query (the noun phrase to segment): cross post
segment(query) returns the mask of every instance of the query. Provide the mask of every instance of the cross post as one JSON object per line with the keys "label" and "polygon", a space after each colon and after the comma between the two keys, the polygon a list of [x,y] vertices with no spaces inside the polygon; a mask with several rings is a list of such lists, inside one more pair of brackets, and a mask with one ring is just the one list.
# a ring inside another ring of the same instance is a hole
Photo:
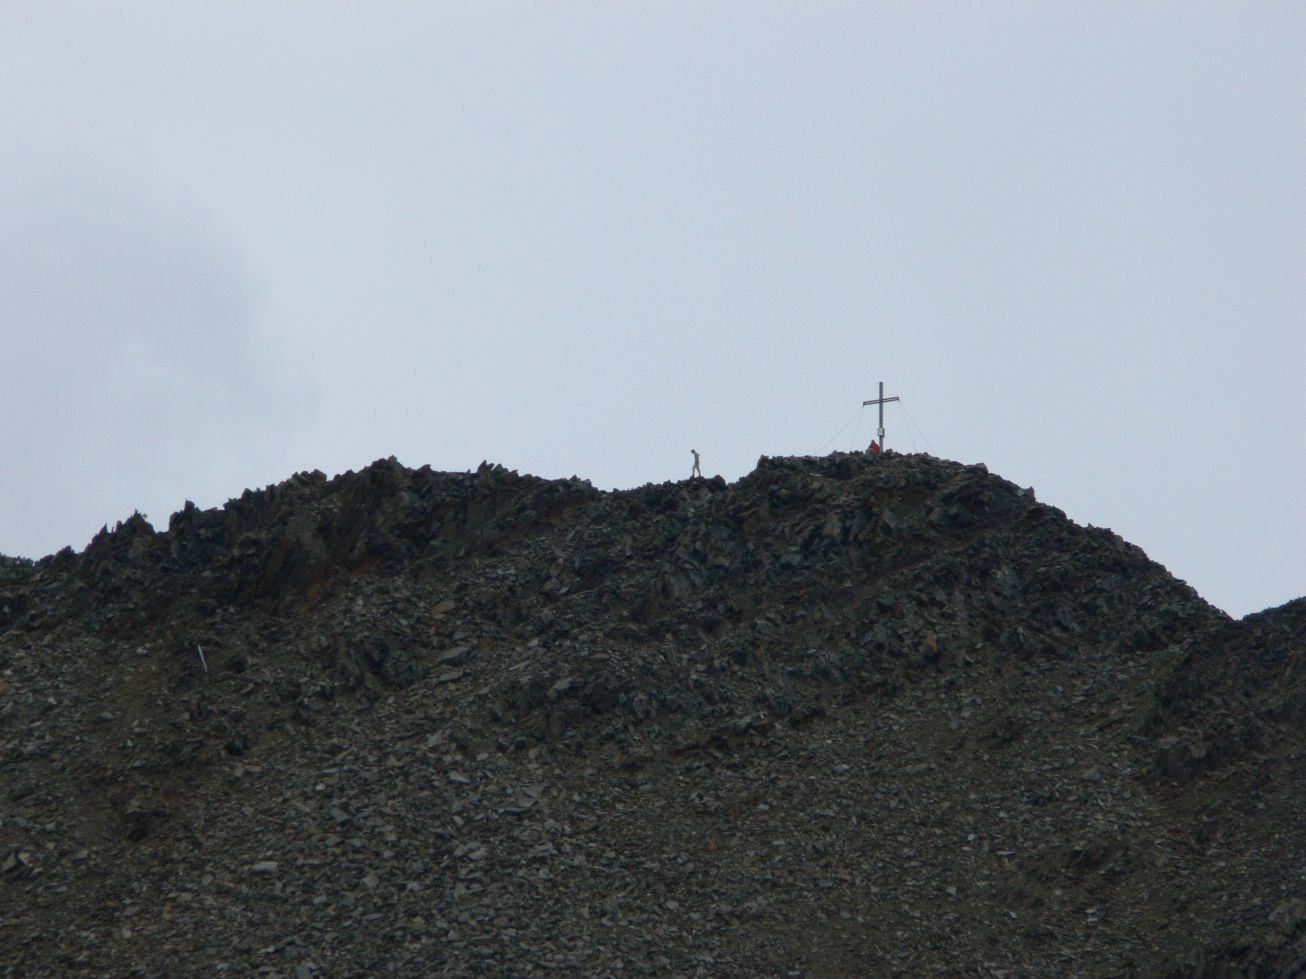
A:
{"label": "cross post", "polygon": [[885,447],[884,410],[884,404],[888,402],[895,402],[900,400],[898,396],[888,397],[884,397],[884,381],[879,382],[879,398],[868,400],[863,402],[863,406],[871,405],[873,404],[878,405],[879,411],[878,441],[882,452]]}

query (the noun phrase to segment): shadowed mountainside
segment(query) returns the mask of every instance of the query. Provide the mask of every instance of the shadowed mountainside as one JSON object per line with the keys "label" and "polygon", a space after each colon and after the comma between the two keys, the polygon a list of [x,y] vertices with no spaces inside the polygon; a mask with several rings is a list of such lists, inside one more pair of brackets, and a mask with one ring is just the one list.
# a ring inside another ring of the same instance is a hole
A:
{"label": "shadowed mountainside", "polygon": [[40,563],[0,559],[0,938],[2,975],[803,975],[1007,975],[1270,976],[1306,969],[1306,839],[1300,771],[1306,600],[1233,622],[1111,531],[1083,527],[982,467],[893,453],[768,459],[734,485],[712,478],[601,493],[582,480],[546,481],[488,465],[465,475],[408,469],[389,459],[334,479],[306,473],[206,512],[188,505],[159,533],[139,516]]}

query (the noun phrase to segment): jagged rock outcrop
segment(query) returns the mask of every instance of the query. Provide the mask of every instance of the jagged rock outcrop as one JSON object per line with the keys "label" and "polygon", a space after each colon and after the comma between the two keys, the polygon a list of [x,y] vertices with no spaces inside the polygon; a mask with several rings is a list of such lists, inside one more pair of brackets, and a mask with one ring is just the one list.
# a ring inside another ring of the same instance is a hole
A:
{"label": "jagged rock outcrop", "polygon": [[1298,825],[1303,602],[1233,622],[1111,531],[1083,527],[982,467],[891,454],[767,459],[738,483],[700,479],[603,494],[582,480],[545,481],[484,463],[474,474],[409,470],[391,459],[333,479],[310,472],[204,512],[189,504],[158,532],[137,514],[75,554],[0,563],[0,936],[2,975],[237,974],[283,975],[1272,975],[1306,960],[1306,895],[1295,863],[1306,835]]}

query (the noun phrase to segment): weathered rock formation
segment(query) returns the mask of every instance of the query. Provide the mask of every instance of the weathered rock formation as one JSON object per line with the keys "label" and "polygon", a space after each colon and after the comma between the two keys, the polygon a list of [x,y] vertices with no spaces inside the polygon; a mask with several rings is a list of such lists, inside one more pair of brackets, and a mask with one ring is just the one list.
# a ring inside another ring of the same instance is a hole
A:
{"label": "weathered rock formation", "polygon": [[466,475],[407,469],[390,459],[331,480],[311,472],[205,512],[188,505],[159,533],[137,515],[88,545],[36,562],[0,560],[0,976],[684,975],[723,976],[1009,975],[1270,976],[1306,970],[1306,785],[1300,777],[1306,600],[1233,622],[1111,531],[1082,527],[981,467],[892,454],[768,459],[737,483],[703,479],[604,494],[581,480],[545,481],[486,464]]}

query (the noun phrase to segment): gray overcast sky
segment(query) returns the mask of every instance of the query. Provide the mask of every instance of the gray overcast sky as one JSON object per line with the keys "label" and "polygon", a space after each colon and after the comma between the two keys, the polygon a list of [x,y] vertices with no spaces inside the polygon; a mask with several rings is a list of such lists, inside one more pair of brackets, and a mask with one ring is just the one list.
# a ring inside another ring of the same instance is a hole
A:
{"label": "gray overcast sky", "polygon": [[985,464],[1086,524],[1111,527],[1235,616],[1306,594],[1306,415],[1301,392],[1306,355],[1306,6],[1299,2],[905,3],[34,3],[0,0],[0,453],[0,553],[43,556],[139,509],[161,528],[187,498],[207,507],[305,468],[337,473],[394,453],[405,464],[463,471],[485,459],[548,477],[578,474],[607,489],[688,476],[694,446],[708,471],[737,479],[761,456],[865,448],[876,420],[858,409],[882,378],[903,403],[887,409],[888,446]]}

